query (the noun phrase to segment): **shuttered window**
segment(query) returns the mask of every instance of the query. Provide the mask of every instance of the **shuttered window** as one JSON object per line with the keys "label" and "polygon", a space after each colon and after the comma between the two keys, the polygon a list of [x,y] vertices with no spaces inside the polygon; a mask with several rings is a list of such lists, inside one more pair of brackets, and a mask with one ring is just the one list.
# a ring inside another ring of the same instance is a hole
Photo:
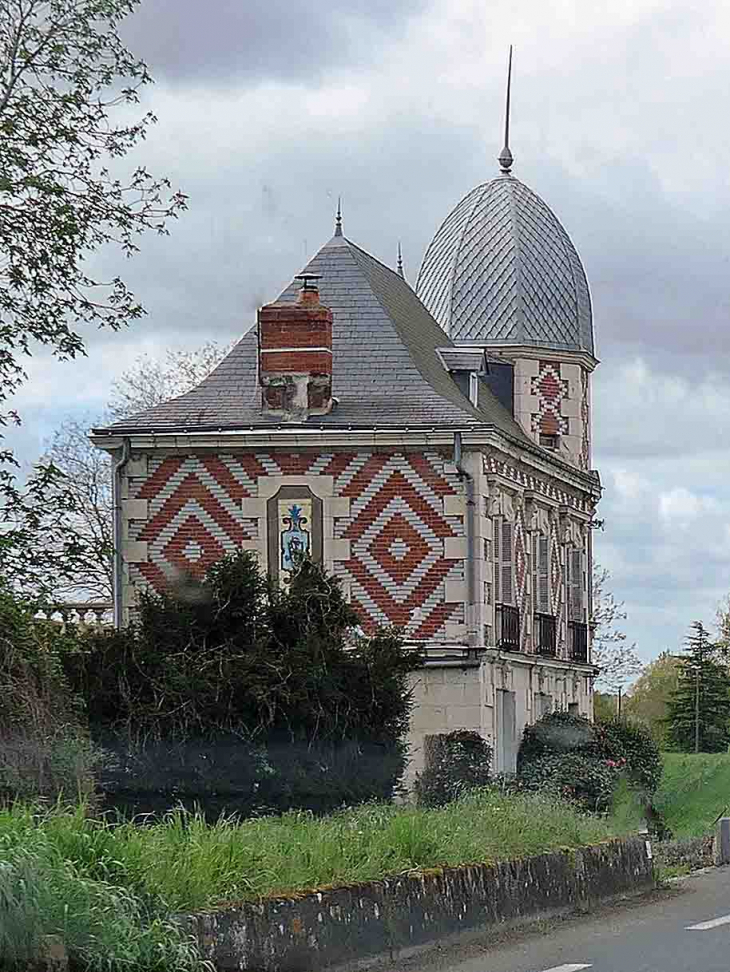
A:
{"label": "shuttered window", "polygon": [[549,542],[548,537],[541,533],[534,533],[533,538],[533,588],[535,601],[534,609],[537,613],[550,614],[549,565]]}
{"label": "shuttered window", "polygon": [[513,525],[500,516],[495,522],[493,547],[494,553],[494,573],[495,599],[496,603],[514,605],[513,562]]}
{"label": "shuttered window", "polygon": [[575,621],[582,621],[584,601],[583,595],[584,589],[584,558],[583,551],[577,548],[569,548],[567,552],[567,577],[568,597],[569,619]]}

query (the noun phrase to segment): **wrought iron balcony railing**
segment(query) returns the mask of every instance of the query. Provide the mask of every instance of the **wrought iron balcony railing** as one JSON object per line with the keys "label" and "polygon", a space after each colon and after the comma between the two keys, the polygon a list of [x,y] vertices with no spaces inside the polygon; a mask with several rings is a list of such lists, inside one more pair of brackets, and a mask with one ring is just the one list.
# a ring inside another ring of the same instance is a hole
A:
{"label": "wrought iron balcony railing", "polygon": [[568,626],[569,638],[569,655],[571,660],[582,663],[589,663],[588,650],[588,625],[581,622],[571,621]]}
{"label": "wrought iron balcony railing", "polygon": [[519,610],[512,606],[499,603],[496,607],[496,641],[497,647],[510,651],[520,651],[520,617]]}
{"label": "wrought iron balcony railing", "polygon": [[555,657],[557,653],[557,631],[556,618],[552,615],[537,613],[534,616],[533,639],[534,650],[538,654],[546,656]]}

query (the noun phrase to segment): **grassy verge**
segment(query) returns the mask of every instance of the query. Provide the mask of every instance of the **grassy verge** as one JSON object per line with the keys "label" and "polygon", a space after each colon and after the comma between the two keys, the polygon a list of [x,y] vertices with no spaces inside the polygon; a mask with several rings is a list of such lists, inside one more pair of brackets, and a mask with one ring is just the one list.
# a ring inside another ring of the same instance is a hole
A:
{"label": "grassy verge", "polygon": [[730,754],[673,754],[664,754],[664,770],[661,784],[655,798],[655,805],[663,814],[675,837],[696,837],[710,832],[716,818],[730,809]]}
{"label": "grassy verge", "polygon": [[36,816],[21,807],[0,814],[0,848],[8,841],[22,846],[40,836],[59,860],[71,862],[87,876],[119,884],[165,901],[172,910],[198,909],[226,900],[244,900],[325,886],[373,880],[412,869],[529,856],[558,848],[584,846],[626,831],[621,821],[585,816],[561,801],[541,796],[509,796],[487,790],[440,809],[427,810],[371,805],[321,818],[302,813],[238,822],[223,820],[211,826],[198,817],[180,812],[171,814],[164,823],[141,828],[128,823],[112,826],[85,816],[82,811],[68,812],[59,810]]}
{"label": "grassy verge", "polygon": [[[484,791],[442,809],[430,810],[373,805],[322,818],[299,813],[238,823],[224,820],[209,826],[200,818],[180,812],[155,825],[140,828],[130,823],[110,824],[87,817],[82,810],[36,812],[20,806],[0,813],[0,968],[13,968],[13,947],[20,968],[19,954],[44,935],[59,935],[83,969],[187,970],[197,967],[194,953],[166,916],[175,912],[196,910],[227,901],[238,901],[376,879],[414,869],[502,860],[595,843],[631,829],[624,815],[605,819],[587,817],[561,801],[540,796],[510,796]],[[2,927],[27,931],[3,938]]]}

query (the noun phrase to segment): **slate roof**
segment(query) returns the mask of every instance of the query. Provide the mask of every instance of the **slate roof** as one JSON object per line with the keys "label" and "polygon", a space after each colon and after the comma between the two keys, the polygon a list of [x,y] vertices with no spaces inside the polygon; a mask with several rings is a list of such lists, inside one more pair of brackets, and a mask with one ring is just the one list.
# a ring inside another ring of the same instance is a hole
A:
{"label": "slate roof", "polygon": [[[436,350],[452,344],[404,279],[343,236],[335,235],[308,264],[305,271],[320,274],[319,288],[321,302],[333,311],[333,393],[338,403],[330,414],[308,418],[307,428],[464,427],[489,424],[535,448],[527,436],[486,385],[480,385],[478,407],[472,405],[443,366]],[[257,371],[257,337],[252,328],[203,382],[187,393],[125,419],[101,431],[110,432],[206,430],[283,426],[282,419],[261,410]],[[301,285],[294,280],[278,299],[294,302]]]}
{"label": "slate roof", "polygon": [[594,353],[591,300],[586,275],[576,249],[557,217],[539,196],[513,176],[506,173],[472,190],[454,209],[436,233],[426,253],[417,282],[417,293],[432,315],[456,343],[516,344]]}

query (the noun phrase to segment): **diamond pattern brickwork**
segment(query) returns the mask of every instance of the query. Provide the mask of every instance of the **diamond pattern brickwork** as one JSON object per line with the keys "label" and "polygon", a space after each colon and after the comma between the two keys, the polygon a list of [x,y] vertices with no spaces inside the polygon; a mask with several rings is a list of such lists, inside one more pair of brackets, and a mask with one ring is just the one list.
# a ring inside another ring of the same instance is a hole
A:
{"label": "diamond pattern brickwork", "polygon": [[335,571],[346,583],[366,629],[382,624],[402,624],[415,639],[444,639],[446,623],[464,623],[463,603],[445,602],[446,580],[463,580],[463,561],[445,558],[445,539],[464,535],[462,518],[443,514],[443,498],[460,490],[455,474],[447,470],[448,457],[435,453],[364,452],[309,454],[286,454],[273,451],[241,454],[196,454],[187,456],[150,458],[147,478],[130,481],[129,497],[148,500],[148,521],[130,521],[129,539],[147,542],[148,562],[129,565],[130,581],[136,586],[163,590],[177,570],[200,575],[206,568],[247,541],[258,539],[258,520],[242,517],[242,498],[258,496],[258,481],[267,476],[333,476],[334,496],[350,498],[350,515],[334,519],[334,538],[350,540],[350,560],[336,562]]}
{"label": "diamond pattern brickwork", "polygon": [[538,409],[531,416],[533,432],[554,435],[569,434],[569,421],[560,413],[563,400],[568,394],[568,382],[561,378],[560,365],[556,363],[541,361],[539,365],[539,373],[531,381],[531,394],[537,398]]}

